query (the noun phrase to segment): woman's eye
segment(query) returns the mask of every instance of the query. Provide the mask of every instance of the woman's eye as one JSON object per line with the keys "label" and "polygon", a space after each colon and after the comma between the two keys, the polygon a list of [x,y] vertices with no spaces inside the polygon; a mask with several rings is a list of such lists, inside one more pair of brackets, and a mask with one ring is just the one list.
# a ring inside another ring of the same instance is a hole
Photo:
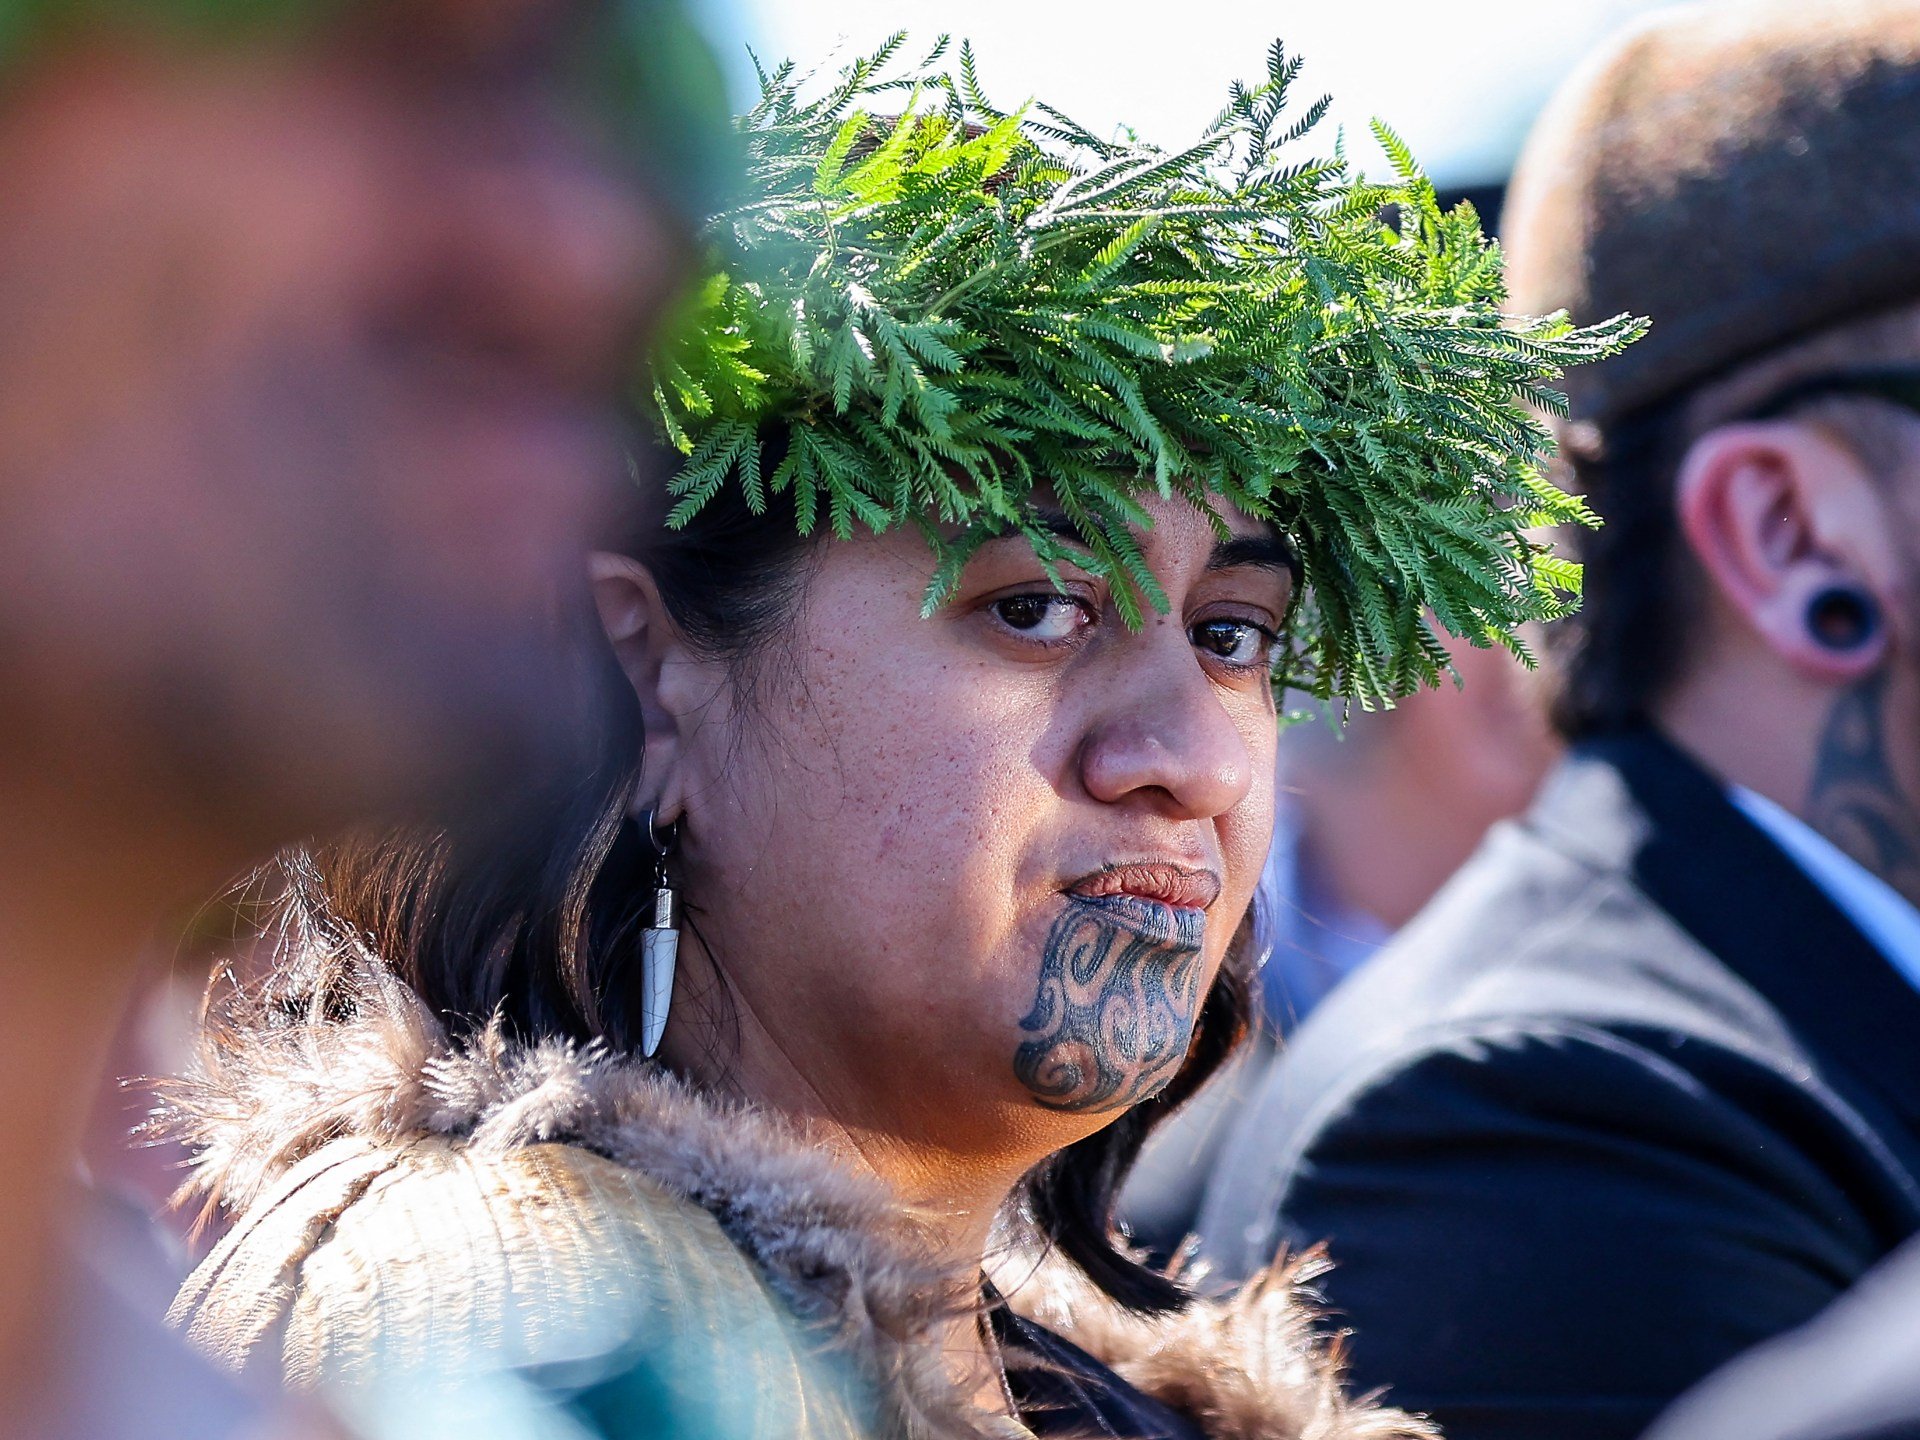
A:
{"label": "woman's eye", "polygon": [[1274,639],[1265,629],[1250,622],[1220,619],[1202,622],[1192,627],[1190,633],[1193,643],[1199,648],[1235,667],[1248,667],[1270,663]]}
{"label": "woman's eye", "polygon": [[1081,627],[1091,622],[1082,604],[1073,598],[1056,594],[1029,594],[1009,597],[992,602],[990,609],[1009,628],[1036,640],[1055,641],[1070,639]]}

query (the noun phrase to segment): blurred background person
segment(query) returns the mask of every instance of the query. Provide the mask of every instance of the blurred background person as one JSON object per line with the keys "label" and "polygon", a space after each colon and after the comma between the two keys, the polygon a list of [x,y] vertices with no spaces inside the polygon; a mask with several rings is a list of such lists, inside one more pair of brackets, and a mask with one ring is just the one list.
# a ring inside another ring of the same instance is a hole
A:
{"label": "blurred background person", "polygon": [[1555,100],[1523,157],[1505,217],[1516,305],[1592,317],[1630,310],[1654,319],[1645,343],[1570,375],[1572,482],[1609,520],[1586,541],[1587,603],[1569,627],[1555,719],[1577,746],[1520,826],[1501,826],[1422,917],[1326,1002],[1239,1117],[1202,1213],[1209,1252],[1230,1272],[1264,1260],[1276,1243],[1331,1242],[1330,1302],[1352,1326],[1355,1378],[1437,1418],[1456,1440],[1624,1440],[1708,1369],[1815,1314],[1920,1226],[1920,418],[1920,204],[1920,6],[1883,1],[1820,6],[1727,5],[1671,11],[1614,44]]}
{"label": "blurred background person", "polygon": [[1268,864],[1268,897],[1273,900],[1271,952],[1261,978],[1266,1025],[1273,1035],[1288,1036],[1327,995],[1416,914],[1474,849],[1489,826],[1524,807],[1558,751],[1537,699],[1533,678],[1508,651],[1449,644],[1459,683],[1409,697],[1392,710],[1355,714],[1338,730],[1321,723],[1296,724],[1284,733],[1280,745],[1278,825]]}
{"label": "blurred background person", "polygon": [[158,912],[209,890],[273,844],[374,813],[453,820],[462,796],[530,787],[575,744],[571,676],[550,639],[557,605],[625,468],[618,404],[637,346],[680,275],[687,244],[669,195],[706,163],[686,101],[705,73],[691,32],[663,7],[522,0],[217,5],[70,0],[0,11],[0,664],[0,1016],[0,1154],[0,1410],[12,1435],[223,1435],[244,1421],[245,1404],[209,1383],[140,1317],[163,1309],[113,1243],[77,1224],[68,1184],[73,1134],[133,963]]}

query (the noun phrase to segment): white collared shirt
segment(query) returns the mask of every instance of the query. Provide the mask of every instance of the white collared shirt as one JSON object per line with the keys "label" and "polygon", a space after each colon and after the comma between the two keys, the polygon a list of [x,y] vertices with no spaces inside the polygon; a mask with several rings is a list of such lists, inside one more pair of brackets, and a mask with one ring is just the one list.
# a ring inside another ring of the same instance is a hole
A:
{"label": "white collared shirt", "polygon": [[1916,989],[1920,989],[1920,911],[1898,892],[1796,816],[1764,796],[1739,786],[1728,786],[1728,799],[1779,847]]}

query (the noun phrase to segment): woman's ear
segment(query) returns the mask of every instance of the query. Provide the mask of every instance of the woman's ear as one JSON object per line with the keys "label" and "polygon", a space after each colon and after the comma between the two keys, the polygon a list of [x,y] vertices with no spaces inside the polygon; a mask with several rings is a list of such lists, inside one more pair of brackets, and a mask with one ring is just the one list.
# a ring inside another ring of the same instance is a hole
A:
{"label": "woman's ear", "polygon": [[645,566],[631,557],[609,552],[593,552],[588,561],[591,588],[600,623],[619,666],[637,698],[644,730],[640,783],[629,809],[634,814],[653,808],[663,824],[679,818],[683,810],[680,771],[689,713],[673,674],[688,659],[679,630],[668,613],[655,580]]}
{"label": "woman's ear", "polygon": [[1802,675],[1837,685],[1855,683],[1880,666],[1889,647],[1886,627],[1874,624],[1843,645],[1820,622],[1822,600],[1838,591],[1858,596],[1873,615],[1890,614],[1891,587],[1896,571],[1888,538],[1892,518],[1871,473],[1853,452],[1811,425],[1786,420],[1728,425],[1709,431],[1692,445],[1682,465],[1676,494],[1681,532],[1722,600],[1759,640]]}

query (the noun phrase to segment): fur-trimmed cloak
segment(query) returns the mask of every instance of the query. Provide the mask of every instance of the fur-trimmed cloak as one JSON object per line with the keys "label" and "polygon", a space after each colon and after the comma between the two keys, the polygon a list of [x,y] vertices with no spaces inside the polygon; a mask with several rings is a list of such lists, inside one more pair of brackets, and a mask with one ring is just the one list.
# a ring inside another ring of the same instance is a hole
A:
{"label": "fur-trimmed cloak", "polygon": [[[1025,1433],[981,1411],[951,1382],[933,1337],[942,1322],[978,1303],[979,1276],[936,1266],[918,1218],[779,1117],[707,1094],[655,1067],[563,1043],[513,1044],[495,1028],[459,1045],[405,986],[383,974],[371,980],[354,1016],[288,1021],[210,1036],[196,1071],[172,1087],[165,1124],[197,1153],[192,1190],[233,1217],[232,1227],[183,1288],[171,1314],[197,1344],[233,1366],[270,1365],[298,1384],[399,1372],[445,1376],[502,1365],[539,1365],[546,1374],[632,1356],[656,1377],[660,1405],[698,1416],[709,1433],[943,1439]],[[1011,1303],[1224,1440],[1427,1440],[1433,1432],[1400,1412],[1344,1397],[1334,1349],[1317,1337],[1299,1291],[1314,1271],[1310,1262],[1264,1274],[1235,1295],[1168,1317],[1136,1317],[1047,1264],[1009,1294]]]}

